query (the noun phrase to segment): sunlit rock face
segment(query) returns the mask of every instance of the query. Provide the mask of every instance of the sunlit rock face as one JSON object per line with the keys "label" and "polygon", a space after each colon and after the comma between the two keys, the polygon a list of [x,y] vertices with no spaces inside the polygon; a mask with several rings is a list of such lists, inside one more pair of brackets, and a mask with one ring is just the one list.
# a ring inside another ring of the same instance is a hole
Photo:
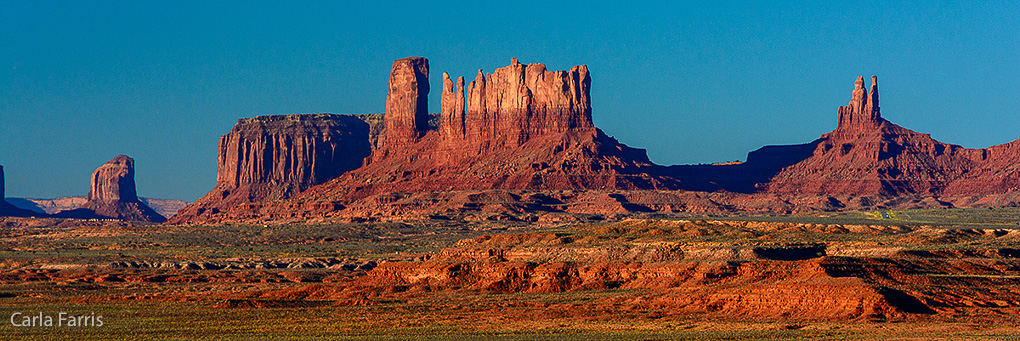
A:
{"label": "sunlit rock face", "polygon": [[134,159],[124,155],[118,155],[95,170],[91,175],[90,190],[87,197],[87,202],[77,209],[59,212],[57,217],[86,218],[107,218],[133,221],[162,222],[167,219],[141,202],[137,196],[134,178]]}
{"label": "sunlit rock face", "polygon": [[271,115],[240,119],[230,132],[220,137],[218,153],[217,184],[212,191],[179,212],[170,222],[183,222],[205,214],[211,214],[233,206],[269,200],[279,200],[288,198],[313,186],[330,180],[346,172],[360,167],[372,152],[372,129],[363,117],[351,115],[317,114],[295,114],[291,115]]}

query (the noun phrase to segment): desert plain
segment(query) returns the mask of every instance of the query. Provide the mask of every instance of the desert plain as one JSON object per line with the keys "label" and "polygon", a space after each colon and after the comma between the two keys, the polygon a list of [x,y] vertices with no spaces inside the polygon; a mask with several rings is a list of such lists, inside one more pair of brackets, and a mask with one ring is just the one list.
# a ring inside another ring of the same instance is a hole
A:
{"label": "desert plain", "polygon": [[1010,339],[1020,331],[1015,317],[1020,303],[1020,268],[1017,221],[1020,208],[978,208],[839,212],[768,216],[652,214],[622,218],[591,216],[584,222],[454,222],[447,220],[353,223],[177,225],[45,218],[4,218],[0,251],[0,305],[6,314],[101,315],[103,326],[17,327],[5,320],[3,333],[16,339],[81,338],[86,339],[162,338],[265,339],[349,338],[354,339],[816,339]]}

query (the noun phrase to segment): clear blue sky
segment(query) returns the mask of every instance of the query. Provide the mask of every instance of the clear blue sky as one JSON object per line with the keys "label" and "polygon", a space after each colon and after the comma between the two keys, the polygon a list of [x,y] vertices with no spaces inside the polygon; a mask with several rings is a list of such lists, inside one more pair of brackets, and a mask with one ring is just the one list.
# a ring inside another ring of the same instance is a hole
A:
{"label": "clear blue sky", "polygon": [[647,149],[652,160],[661,164],[703,163],[741,159],[763,145],[809,142],[836,126],[836,107],[847,103],[857,75],[879,75],[884,118],[946,142],[976,148],[1014,141],[1020,133],[1020,10],[1017,2],[844,2],[840,1],[770,2],[674,1],[632,4],[628,1],[549,3],[541,2],[389,2],[127,1],[0,1],[0,163],[6,171],[7,197],[48,197],[87,194],[90,172],[119,153],[135,157],[139,196],[194,200],[215,186],[217,141],[239,118],[278,113],[371,113],[384,111],[388,72],[393,59],[425,55],[431,63],[431,111],[438,112],[441,72],[472,77],[479,68],[488,72],[508,64],[511,57],[559,70],[586,63],[592,74],[592,104],[595,124],[627,145]]}

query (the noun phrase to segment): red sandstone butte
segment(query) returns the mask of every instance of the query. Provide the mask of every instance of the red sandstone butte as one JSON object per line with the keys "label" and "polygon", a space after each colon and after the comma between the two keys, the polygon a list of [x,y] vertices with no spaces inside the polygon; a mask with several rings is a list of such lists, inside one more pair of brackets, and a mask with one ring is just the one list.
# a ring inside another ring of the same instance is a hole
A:
{"label": "red sandstone butte", "polygon": [[[288,210],[294,207],[337,207],[328,203],[347,205],[366,197],[382,193],[502,189],[565,190],[614,189],[668,189],[677,187],[675,179],[653,175],[663,167],[651,164],[643,150],[622,145],[592,125],[589,91],[590,77],[585,66],[575,66],[569,71],[547,71],[542,64],[521,64],[514,58],[510,65],[485,76],[481,73],[468,87],[466,105],[461,102],[460,87],[455,89],[448,76],[444,77],[443,102],[439,131],[422,131],[409,123],[408,109],[420,98],[393,94],[415,93],[416,84],[427,80],[417,73],[414,83],[403,77],[391,77],[390,92],[385,119],[387,123],[386,153],[374,154],[372,163],[321,186],[317,186],[274,210]],[[409,62],[395,61],[392,75],[411,74]],[[412,136],[420,136],[417,142],[409,143]],[[398,143],[392,143],[391,134],[398,137]],[[394,98],[403,98],[404,103],[396,102]],[[390,124],[390,119],[405,123]],[[413,65],[427,65],[426,61]]]}
{"label": "red sandstone butte", "polygon": [[135,221],[162,222],[167,219],[144,204],[140,202],[137,196],[134,179],[134,160],[126,155],[119,155],[94,171],[91,176],[90,190],[85,204],[77,209],[59,212],[56,216],[74,218],[108,218]]}
{"label": "red sandstone butte", "polygon": [[239,205],[267,200],[278,200],[285,199],[314,185],[328,181],[350,170],[360,167],[372,151],[371,127],[363,118],[351,115],[317,114],[296,114],[292,115],[271,115],[240,119],[231,131],[220,138],[216,187],[206,195],[183,209],[171,219],[171,223],[181,223]]}
{"label": "red sandstone butte", "polygon": [[428,80],[429,68],[428,59],[421,57],[409,57],[394,61],[389,80],[389,88],[386,102],[385,129],[385,142],[380,150],[372,159],[398,153],[418,141],[428,131],[428,94],[430,90]]}
{"label": "red sandstone butte", "polygon": [[428,82],[428,62],[423,58],[412,57],[395,61],[391,73],[385,117],[385,141],[372,155],[371,162],[328,183],[313,187],[299,196],[285,201],[235,207],[213,215],[191,220],[298,218],[323,215],[352,206],[357,207],[372,206],[376,195],[475,190],[669,189],[678,187],[676,179],[656,175],[663,167],[652,164],[642,150],[622,145],[592,125],[589,91],[590,77],[585,66],[577,66],[568,71],[547,71],[542,64],[522,64],[513,58],[510,65],[487,75],[482,72],[466,90],[445,76],[438,130],[421,125],[428,116],[424,111],[427,106],[426,88],[422,84]]}
{"label": "red sandstone butte", "polygon": [[[1020,159],[1020,140],[984,149],[969,149],[935,140],[928,134],[915,132],[892,123],[882,117],[879,101],[877,77],[873,76],[870,93],[862,76],[857,79],[848,104],[837,109],[837,128],[808,144],[764,147],[749,154],[744,164],[700,166],[671,166],[673,174],[684,181],[684,188],[706,191],[723,190],[745,193],[763,192],[776,198],[798,198],[803,199],[822,198],[821,202],[868,196],[877,204],[899,206],[893,198],[914,197],[904,202],[924,201],[920,207],[953,205],[962,207],[1016,205],[1020,202],[1020,168],[1015,161]],[[835,206],[821,205],[822,209],[837,209],[845,206],[837,200]],[[851,205],[847,208],[867,208]]]}
{"label": "red sandstone butte", "polygon": [[981,159],[982,151],[936,141],[927,134],[915,132],[892,123],[882,117],[878,103],[878,90],[877,77],[873,77],[870,96],[864,86],[864,80],[861,76],[856,82],[848,105],[839,107],[837,128],[811,143],[815,148],[809,157],[784,169],[772,178],[767,185],[767,192],[775,194],[808,195],[887,195],[892,196],[914,194],[930,195],[940,193],[941,189],[973,168],[976,161]]}

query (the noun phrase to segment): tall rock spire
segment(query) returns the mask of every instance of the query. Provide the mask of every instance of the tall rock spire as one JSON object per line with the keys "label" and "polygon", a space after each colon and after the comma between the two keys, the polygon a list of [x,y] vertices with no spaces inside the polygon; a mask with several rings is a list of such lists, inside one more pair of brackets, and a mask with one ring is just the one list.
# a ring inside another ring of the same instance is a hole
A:
{"label": "tall rock spire", "polygon": [[871,113],[876,117],[879,117],[880,108],[879,105],[877,76],[872,75],[872,81],[870,97],[866,107],[866,112]]}
{"label": "tall rock spire", "polygon": [[486,109],[487,87],[487,80],[482,70],[478,69],[475,80],[469,83],[466,95],[467,97],[467,104],[465,120],[465,124],[466,136],[472,140],[468,142],[476,145],[477,148],[482,149],[487,148],[489,142],[493,139],[492,132],[492,122]]}
{"label": "tall rock spire", "polygon": [[855,87],[852,93],[851,99],[847,106],[840,106],[838,110],[838,123],[837,130],[848,131],[865,131],[878,126],[883,120],[880,114],[880,109],[878,105],[878,91],[877,76],[872,77],[871,95],[869,97],[868,90],[865,88],[863,76],[859,76],[855,83]]}
{"label": "tall rock spire", "polygon": [[422,57],[409,57],[394,61],[390,74],[385,116],[385,147],[387,151],[404,148],[418,141],[428,131],[428,94],[430,90],[428,78],[429,70],[429,64],[427,59]]}
{"label": "tall rock spire", "polygon": [[443,72],[443,85],[441,101],[442,102],[441,109],[440,134],[446,139],[463,138],[465,134],[464,118],[465,110],[465,105],[464,88],[465,82],[463,77],[459,77],[455,89],[453,82],[447,73]]}

